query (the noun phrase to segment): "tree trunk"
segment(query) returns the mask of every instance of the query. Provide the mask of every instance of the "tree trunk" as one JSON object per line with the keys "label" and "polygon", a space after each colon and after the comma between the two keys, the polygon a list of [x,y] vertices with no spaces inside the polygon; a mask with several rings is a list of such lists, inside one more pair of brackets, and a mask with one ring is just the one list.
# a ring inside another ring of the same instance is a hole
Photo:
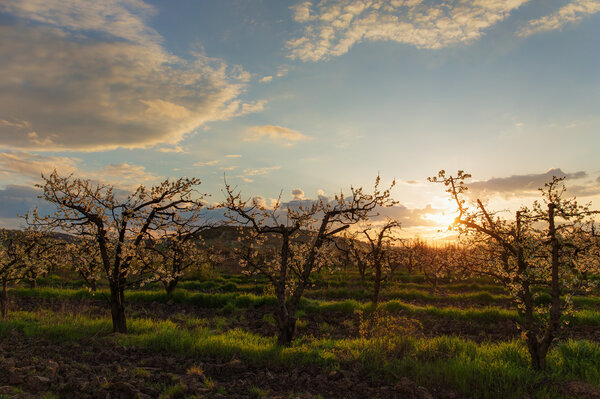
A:
{"label": "tree trunk", "polygon": [[536,370],[544,370],[546,367],[546,357],[549,347],[545,345],[541,345],[534,333],[527,333],[527,342],[528,350],[530,354],[532,367]]}
{"label": "tree trunk", "polygon": [[358,267],[359,275],[360,273],[361,284],[364,286],[366,282],[366,278],[365,273],[366,272],[365,268],[360,265]]}
{"label": "tree trunk", "polygon": [[376,265],[376,272],[374,280],[373,294],[372,298],[372,302],[376,309],[379,301],[380,292],[381,288],[381,276],[382,272],[381,269],[381,265]]}
{"label": "tree trunk", "polygon": [[8,284],[5,280],[3,283],[2,289],[2,293],[0,295],[0,309],[3,321],[4,320],[6,320],[8,316]]}
{"label": "tree trunk", "polygon": [[176,287],[178,283],[178,281],[177,279],[173,279],[168,282],[163,282],[164,287],[168,296],[170,296]]}
{"label": "tree trunk", "polygon": [[126,319],[125,311],[124,298],[124,292],[123,288],[118,286],[117,284],[111,283],[110,287],[111,297],[110,295],[111,307],[111,311],[113,326],[113,332],[118,333],[127,333]]}
{"label": "tree trunk", "polygon": [[277,345],[287,347],[291,346],[295,331],[296,321],[297,320],[295,316],[289,316],[282,319],[278,319],[278,336]]}
{"label": "tree trunk", "polygon": [[432,296],[436,294],[437,290],[437,276],[435,275],[430,279],[429,279],[431,286],[430,294],[432,295]]}

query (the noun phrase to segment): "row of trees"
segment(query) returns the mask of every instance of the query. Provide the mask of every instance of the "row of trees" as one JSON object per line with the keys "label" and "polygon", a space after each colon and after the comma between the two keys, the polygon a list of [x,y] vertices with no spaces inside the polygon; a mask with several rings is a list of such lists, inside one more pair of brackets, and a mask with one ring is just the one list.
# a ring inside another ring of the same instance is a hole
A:
{"label": "row of trees", "polygon": [[[443,184],[457,209],[457,216],[452,226],[471,247],[470,255],[477,260],[471,266],[472,272],[492,277],[508,289],[524,318],[522,327],[534,369],[543,369],[546,365],[546,355],[560,328],[563,315],[571,308],[570,297],[574,292],[587,290],[596,284],[600,266],[600,246],[594,217],[599,212],[590,209],[590,205],[581,205],[573,198],[565,198],[564,178],[555,177],[540,190],[542,198],[530,207],[522,206],[511,219],[502,217],[502,213],[491,211],[479,198],[469,205],[466,198],[468,188],[465,182],[471,175],[459,170],[456,176],[447,175],[443,170],[428,181]],[[534,299],[541,292],[548,292],[551,297],[550,307]]]}
{"label": "row of trees", "polygon": [[[26,217],[30,230],[5,234],[1,241],[3,263],[0,273],[5,288],[10,282],[37,276],[47,269],[49,261],[71,264],[90,288],[95,291],[98,280],[104,280],[109,285],[113,332],[126,333],[125,292],[129,287],[142,285],[152,281],[161,281],[169,294],[186,270],[200,263],[213,261],[220,256],[202,242],[201,232],[217,226],[208,221],[204,213],[208,208],[203,195],[197,191],[200,184],[199,179],[180,179],[174,182],[166,181],[152,188],[141,186],[131,194],[117,193],[113,186],[95,184],[87,180],[52,173],[44,178],[42,197],[55,206],[56,213],[41,216],[35,211]],[[280,344],[289,345],[294,335],[297,308],[314,271],[319,270],[333,261],[328,254],[335,235],[373,215],[378,207],[394,205],[389,188],[382,191],[378,177],[373,192],[368,194],[361,188],[351,188],[350,196],[337,195],[332,201],[318,201],[309,206],[295,209],[267,208],[254,199],[243,200],[240,193],[226,185],[226,198],[220,206],[233,224],[250,227],[240,230],[240,242],[235,252],[243,266],[263,273],[272,281],[279,304],[276,316],[278,323]],[[5,289],[2,298],[3,310],[6,315],[7,293]],[[66,239],[53,239],[57,233],[63,234]],[[268,241],[271,248],[260,245]],[[44,258],[38,255],[42,252],[48,253]]]}
{"label": "row of trees", "polygon": [[[399,223],[393,219],[375,224],[372,219],[380,208],[395,205],[389,191],[395,185],[382,189],[379,176],[371,193],[359,188],[352,188],[349,196],[339,195],[331,200],[319,200],[305,206],[283,209],[280,202],[269,208],[256,198],[244,199],[239,191],[225,184],[225,199],[220,205],[231,224],[239,227],[239,242],[233,251],[246,271],[265,275],[273,285],[278,304],[275,314],[279,345],[290,345],[294,336],[297,309],[313,274],[321,269],[347,264],[355,265],[363,279],[372,281],[372,303],[378,304],[382,285],[396,269],[420,270],[436,291],[438,281],[475,275],[490,276],[506,286],[524,317],[523,328],[534,367],[543,368],[547,351],[557,334],[564,312],[569,309],[569,294],[590,287],[594,273],[598,273],[599,245],[593,217],[597,213],[571,199],[565,199],[562,179],[556,177],[542,189],[542,199],[530,208],[522,207],[511,221],[490,210],[479,199],[468,205],[466,180],[471,176],[461,171],[454,177],[441,171],[429,181],[443,184],[457,209],[457,218],[451,227],[461,235],[460,243],[442,246],[430,246],[419,240],[402,240],[398,238]],[[124,292],[129,287],[159,280],[170,293],[185,271],[198,264],[215,260],[215,253],[200,240],[202,232],[217,225],[207,222],[205,196],[197,191],[201,181],[194,179],[169,180],[149,189],[142,186],[129,195],[116,193],[113,187],[71,177],[61,177],[56,172],[44,177],[43,197],[56,206],[56,214],[42,216],[32,213],[27,219],[32,228],[27,232],[2,232],[0,281],[3,285],[2,310],[6,316],[7,286],[10,282],[36,275],[58,259],[73,265],[92,290],[100,278],[108,283],[114,332],[127,332]],[[534,296],[543,291],[549,292],[552,299],[549,307],[539,306]],[[52,241],[51,232],[68,233],[69,240]]]}

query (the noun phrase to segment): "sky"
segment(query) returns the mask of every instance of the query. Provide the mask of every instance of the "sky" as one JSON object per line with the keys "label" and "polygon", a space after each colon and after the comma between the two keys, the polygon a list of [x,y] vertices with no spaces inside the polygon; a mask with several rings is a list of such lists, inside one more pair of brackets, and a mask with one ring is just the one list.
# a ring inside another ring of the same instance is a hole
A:
{"label": "sky", "polygon": [[276,197],[281,193],[283,202],[329,196],[353,186],[371,187],[378,173],[386,185],[396,178],[393,196],[399,203],[389,214],[400,219],[406,233],[433,237],[451,218],[451,205],[440,187],[425,180],[442,168],[451,173],[459,169],[472,173],[472,195],[484,197],[494,209],[512,209],[537,197],[537,188],[556,175],[565,177],[571,194],[600,205],[600,0],[321,0],[307,1],[255,0],[185,1],[99,0],[2,0],[0,8],[0,224],[10,228],[20,223],[17,215],[42,204],[34,185],[41,182],[40,174],[54,170],[127,189],[183,176],[201,178],[203,191],[215,202],[221,201],[224,176],[246,196]]}

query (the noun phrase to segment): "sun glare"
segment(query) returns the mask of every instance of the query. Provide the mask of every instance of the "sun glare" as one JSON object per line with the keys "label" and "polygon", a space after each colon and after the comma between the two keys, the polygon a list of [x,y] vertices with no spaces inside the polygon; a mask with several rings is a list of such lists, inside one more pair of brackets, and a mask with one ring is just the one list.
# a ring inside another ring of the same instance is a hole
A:
{"label": "sun glare", "polygon": [[445,229],[451,225],[454,221],[456,217],[455,213],[448,211],[443,212],[428,214],[424,215],[424,219],[431,221],[437,224],[438,228]]}

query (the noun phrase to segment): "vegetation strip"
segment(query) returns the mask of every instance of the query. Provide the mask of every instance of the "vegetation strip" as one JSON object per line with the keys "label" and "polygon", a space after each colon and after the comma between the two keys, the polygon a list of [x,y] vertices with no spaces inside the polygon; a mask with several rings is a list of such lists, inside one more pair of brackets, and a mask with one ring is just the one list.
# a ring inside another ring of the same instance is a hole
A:
{"label": "vegetation strip", "polygon": [[[220,308],[226,311],[241,308],[268,306],[276,306],[277,302],[274,296],[264,295],[225,293],[208,294],[181,290],[176,290],[169,295],[162,291],[128,291],[125,298],[133,303],[151,303],[149,302],[188,304],[206,308]],[[502,320],[523,321],[517,311],[495,307],[477,308],[469,308],[421,306],[406,303],[396,300],[379,303],[378,308],[391,312],[405,312],[412,315],[423,314],[438,317],[447,317],[462,320],[471,320],[487,322],[496,322]],[[61,289],[44,287],[36,289],[18,288],[12,290],[17,296],[62,299],[90,299],[94,298],[103,299],[103,295],[108,295],[108,291],[101,290],[93,294],[84,289]],[[351,299],[342,301],[323,301],[308,299],[302,299],[299,309],[303,311],[314,311],[318,312],[329,311],[351,314],[357,311],[369,312],[373,309],[371,303],[361,303]],[[565,316],[566,320],[578,325],[600,326],[600,312],[584,309]]]}
{"label": "vegetation strip", "polygon": [[331,340],[327,339],[296,341],[292,347],[286,348],[275,345],[275,338],[260,336],[238,329],[220,333],[207,328],[201,319],[188,319],[185,329],[172,321],[157,321],[149,319],[130,319],[129,335],[111,335],[111,321],[107,318],[93,318],[69,315],[59,315],[48,312],[14,312],[8,320],[0,322],[0,337],[6,336],[14,328],[29,336],[42,336],[55,341],[77,340],[86,337],[98,339],[114,339],[123,346],[133,346],[168,353],[174,353],[202,357],[215,357],[228,360],[235,356],[249,364],[257,366],[275,365],[291,368],[301,365],[315,365],[335,370],[350,364],[359,364],[363,373],[372,378],[392,379],[404,376],[414,379],[417,383],[432,388],[448,386],[471,398],[522,398],[528,391],[551,397],[560,397],[559,387],[564,381],[578,380],[600,385],[600,345],[586,341],[569,341],[558,344],[548,355],[548,368],[544,371],[535,371],[531,368],[526,347],[522,341],[482,344],[478,344],[458,338],[443,336],[427,339],[404,336]]}

